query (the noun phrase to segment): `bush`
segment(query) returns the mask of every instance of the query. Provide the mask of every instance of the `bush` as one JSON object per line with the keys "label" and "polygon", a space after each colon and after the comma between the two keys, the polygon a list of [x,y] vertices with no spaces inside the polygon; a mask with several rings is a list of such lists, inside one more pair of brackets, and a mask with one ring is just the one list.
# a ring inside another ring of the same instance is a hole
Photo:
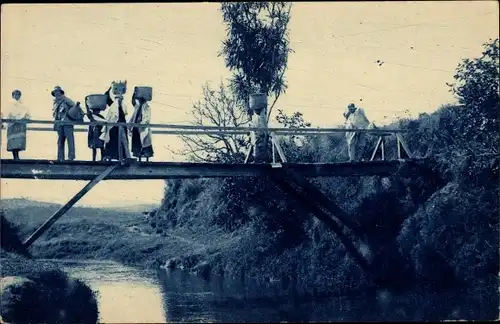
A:
{"label": "bush", "polygon": [[5,216],[3,210],[0,213],[1,222],[0,226],[1,232],[0,239],[1,249],[10,252],[14,252],[27,257],[31,257],[30,253],[24,246],[19,236],[19,228],[9,221]]}
{"label": "bush", "polygon": [[65,323],[72,324],[76,323],[89,324],[98,322],[98,308],[96,295],[86,284],[79,280],[70,278],[63,272],[59,270],[53,270],[49,271],[43,271],[30,275],[25,278],[21,277],[17,277],[16,282],[6,287],[2,294],[1,303],[2,301],[1,314],[4,321],[11,323]]}

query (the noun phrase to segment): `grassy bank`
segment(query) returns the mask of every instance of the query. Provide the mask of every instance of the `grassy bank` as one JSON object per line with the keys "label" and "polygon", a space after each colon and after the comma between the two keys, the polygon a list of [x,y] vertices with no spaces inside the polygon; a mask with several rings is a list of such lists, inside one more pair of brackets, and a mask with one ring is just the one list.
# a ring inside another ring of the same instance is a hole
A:
{"label": "grassy bank", "polygon": [[[223,245],[234,241],[234,235],[225,233],[221,230],[215,230],[196,233],[184,228],[164,233],[150,226],[148,210],[138,211],[128,211],[124,209],[118,209],[74,207],[45,233],[28,249],[35,259],[50,259],[111,260],[134,266],[157,267],[164,264],[167,259],[178,257],[187,253],[194,255],[208,253],[213,246],[218,244]],[[30,234],[58,209],[61,205],[18,199],[2,200],[2,209],[7,219],[18,227],[18,235],[24,241]],[[2,250],[2,272],[8,274],[16,274],[32,267],[26,267],[22,264],[38,264],[44,267],[44,262],[30,260],[14,253],[7,252]]]}
{"label": "grassy bank", "polygon": [[0,268],[1,272],[0,303],[0,322],[13,323],[86,323],[90,324],[98,322],[99,313],[96,293],[82,280],[72,278],[56,266],[48,262],[34,259],[29,251],[23,247],[18,227],[4,216],[3,209],[1,215],[1,253]]}
{"label": "grassy bank", "polygon": [[[476,144],[481,151],[469,150],[466,145],[476,145],[473,139],[465,137],[461,129],[467,121],[463,106],[446,106],[431,114],[424,114],[415,120],[401,120],[387,127],[408,129],[405,137],[415,156],[428,159],[415,169],[407,170],[385,179],[374,177],[317,179],[312,182],[361,224],[364,233],[363,248],[370,260],[385,278],[384,285],[394,288],[424,286],[440,289],[461,286],[473,287],[498,276],[498,174],[499,157],[490,141]],[[264,179],[205,180],[169,181],[166,195],[161,208],[150,220],[152,227],[163,233],[188,229],[198,233],[217,228],[238,238],[226,249],[214,249],[212,254],[198,255],[186,252],[180,262],[185,268],[198,269],[202,266],[212,273],[235,279],[242,279],[261,284],[277,280],[294,292],[314,296],[375,288],[346,251],[336,236],[319,222],[302,211],[278,188]],[[346,161],[345,138],[340,136],[314,136],[299,147],[292,142],[285,141],[285,150],[291,161],[308,162]],[[368,158],[376,138],[366,138],[362,153]],[[388,143],[387,157],[396,158],[395,144],[393,140]]]}

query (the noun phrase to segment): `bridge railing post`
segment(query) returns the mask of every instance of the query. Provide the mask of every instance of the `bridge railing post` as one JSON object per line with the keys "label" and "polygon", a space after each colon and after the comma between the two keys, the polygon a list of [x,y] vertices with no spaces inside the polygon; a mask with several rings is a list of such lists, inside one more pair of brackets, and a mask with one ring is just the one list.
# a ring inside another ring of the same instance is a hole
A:
{"label": "bridge railing post", "polygon": [[397,149],[397,151],[398,159],[402,159],[402,152],[401,147],[408,157],[409,158],[413,158],[413,154],[410,151],[408,146],[401,135],[402,134],[396,133]]}
{"label": "bridge railing post", "polygon": [[273,150],[272,149],[273,155],[273,163],[277,163],[275,161],[275,151],[277,151],[282,163],[283,162],[286,163],[287,161],[286,157],[280,144],[279,138],[278,137],[276,133],[272,132],[270,134],[271,139],[271,143]]}

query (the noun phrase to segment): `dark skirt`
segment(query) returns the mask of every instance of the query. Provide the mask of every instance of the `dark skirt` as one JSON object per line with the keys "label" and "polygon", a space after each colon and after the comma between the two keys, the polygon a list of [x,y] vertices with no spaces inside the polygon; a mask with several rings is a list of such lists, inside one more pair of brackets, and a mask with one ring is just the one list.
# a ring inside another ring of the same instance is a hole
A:
{"label": "dark skirt", "polygon": [[12,151],[16,150],[23,151],[26,149],[26,135],[27,129],[26,124],[22,123],[18,123],[14,122],[7,125],[7,151]]}
{"label": "dark skirt", "polygon": [[139,131],[138,128],[134,127],[132,131],[132,152],[133,156],[138,158],[140,157],[144,157],[148,158],[153,157],[154,154],[152,146],[143,147],[142,144]]}
{"label": "dark skirt", "polygon": [[[104,152],[104,157],[111,159],[119,159],[118,145],[119,141],[119,129],[116,125],[110,129],[110,138],[109,142],[105,145]],[[125,158],[126,156],[125,150],[128,149],[128,137],[127,140],[127,147],[122,147],[122,157]],[[125,127],[122,127],[125,135],[127,134],[127,131]]]}
{"label": "dark skirt", "polygon": [[99,138],[101,134],[103,126],[89,126],[88,135],[88,147],[92,149],[104,148],[104,141]]}

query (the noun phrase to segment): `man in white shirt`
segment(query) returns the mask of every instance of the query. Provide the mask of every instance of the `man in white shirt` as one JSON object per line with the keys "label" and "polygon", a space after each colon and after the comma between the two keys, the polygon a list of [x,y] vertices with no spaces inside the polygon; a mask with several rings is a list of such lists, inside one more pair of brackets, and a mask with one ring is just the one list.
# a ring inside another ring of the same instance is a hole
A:
{"label": "man in white shirt", "polygon": [[[346,112],[343,114],[346,119],[346,129],[364,129],[371,128],[368,126],[372,126],[367,118],[363,109],[357,107],[352,103],[350,103],[347,108]],[[349,156],[349,162],[356,161],[356,147],[360,140],[360,138],[365,134],[357,132],[346,132],[346,136],[348,152]]]}

